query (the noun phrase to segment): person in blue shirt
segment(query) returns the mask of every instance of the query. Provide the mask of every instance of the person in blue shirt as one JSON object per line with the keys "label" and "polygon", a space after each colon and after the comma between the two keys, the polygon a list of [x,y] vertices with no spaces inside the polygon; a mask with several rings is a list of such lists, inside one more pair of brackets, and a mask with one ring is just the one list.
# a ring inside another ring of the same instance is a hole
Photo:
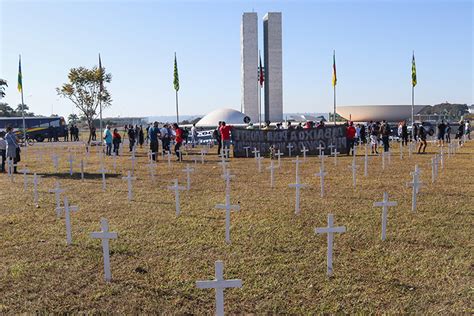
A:
{"label": "person in blue shirt", "polygon": [[149,130],[150,145],[150,149],[152,154],[152,158],[155,162],[156,161],[158,153],[158,149],[159,145],[158,142],[158,138],[160,135],[160,130],[158,127],[158,122],[155,121],[152,128],[151,126]]}
{"label": "person in blue shirt", "polygon": [[110,126],[108,125],[107,125],[105,130],[104,131],[103,138],[106,145],[106,155],[109,156],[111,155],[113,139],[112,134],[110,130]]}

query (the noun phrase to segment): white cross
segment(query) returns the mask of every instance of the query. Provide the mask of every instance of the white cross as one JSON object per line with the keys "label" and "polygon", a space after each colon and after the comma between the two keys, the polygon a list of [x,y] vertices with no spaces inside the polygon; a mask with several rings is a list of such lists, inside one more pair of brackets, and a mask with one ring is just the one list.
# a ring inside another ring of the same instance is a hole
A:
{"label": "white cross", "polygon": [[109,227],[107,219],[101,217],[101,232],[94,232],[90,234],[91,238],[101,239],[102,243],[104,263],[104,270],[105,278],[106,282],[110,282],[111,278],[109,250],[109,239],[117,239],[117,232],[109,232]]}
{"label": "white cross", "polygon": [[70,152],[69,157],[69,158],[70,176],[74,175],[73,174],[73,163],[74,161],[73,156]]}
{"label": "white cross", "polygon": [[367,177],[368,175],[368,144],[365,145],[364,163],[364,177]]}
{"label": "white cross", "polygon": [[249,151],[250,147],[248,146],[244,147],[243,148],[245,149],[246,153],[246,158],[250,157],[249,156]]}
{"label": "white cross", "polygon": [[171,167],[171,154],[168,150],[167,152],[167,159],[168,167]]}
{"label": "white cross", "polygon": [[331,144],[327,146],[330,150],[331,155],[333,151],[334,150],[332,149],[337,147],[331,143]]}
{"label": "white cross", "polygon": [[316,149],[320,150],[319,151],[319,156],[323,155],[322,154],[322,151],[325,150],[325,147],[320,144]]}
{"label": "white cross", "polygon": [[302,162],[303,161],[299,160],[299,156],[296,156],[296,160],[293,160],[290,162],[295,163],[296,167],[295,171],[296,173],[296,180],[298,183],[299,179],[299,166]]}
{"label": "white cross", "polygon": [[116,172],[116,166],[117,154],[114,150],[113,155],[113,168],[115,174]]}
{"label": "white cross", "polygon": [[444,170],[444,150],[442,146],[440,149],[440,151],[439,158],[442,170],[443,168]]}
{"label": "white cross", "polygon": [[52,158],[53,160],[53,164],[56,172],[58,172],[58,164],[59,166],[58,156],[55,154],[54,153]]}
{"label": "white cross", "polygon": [[374,202],[373,206],[376,207],[382,207],[382,229],[381,238],[383,242],[386,238],[386,234],[387,220],[388,207],[396,206],[398,202],[393,202],[389,201],[388,194],[389,193],[385,192],[383,194],[383,201],[381,202]]}
{"label": "white cross", "polygon": [[258,153],[256,158],[258,170],[259,173],[263,172],[262,171],[261,167],[262,165],[261,163],[264,158],[265,157],[261,157],[260,154],[261,153]]}
{"label": "white cross", "polygon": [[206,153],[206,150],[205,149],[201,149],[200,153],[201,155],[201,162],[203,165],[205,161],[204,157]]}
{"label": "white cross", "polygon": [[[60,194],[65,192],[65,190],[60,188],[60,185],[58,181],[56,181],[55,188],[56,189],[50,190],[48,191],[51,193],[55,193],[56,205],[56,209],[60,208]],[[60,215],[57,211],[56,213],[58,218]]]}
{"label": "white cross", "polygon": [[399,147],[400,153],[400,160],[403,160],[403,147],[402,143],[404,142],[400,142],[400,149]]}
{"label": "white cross", "polygon": [[337,151],[337,149],[334,149],[334,151],[332,151],[332,154],[334,158],[334,165],[337,165],[337,156],[340,152]]}
{"label": "white cross", "polygon": [[268,170],[270,170],[270,185],[272,189],[274,186],[274,170],[278,168],[277,166],[274,166],[274,162],[272,159],[270,162],[270,166],[265,168]]}
{"label": "white cross", "polygon": [[197,281],[196,284],[197,288],[203,289],[214,288],[216,291],[215,297],[216,305],[216,316],[224,316],[224,288],[234,288],[238,287],[238,288],[242,287],[242,281],[239,279],[228,280],[224,280],[223,275],[223,261],[215,261],[215,279],[210,281]]}
{"label": "white cross", "polygon": [[26,168],[26,165],[25,168],[21,170],[18,171],[22,173],[23,173],[24,179],[24,189],[25,193],[27,191],[28,179],[27,174],[30,170]]}
{"label": "white cross", "polygon": [[195,171],[194,170],[193,168],[190,168],[189,164],[186,164],[186,168],[181,171],[186,173],[187,181],[187,185],[186,187],[189,192],[190,189],[191,181],[190,177],[190,173]]}
{"label": "white cross", "polygon": [[356,163],[355,158],[354,158],[351,165],[349,167],[352,171],[353,185],[354,189],[356,186],[356,173],[358,165],[357,167]]}
{"label": "white cross", "polygon": [[223,176],[222,176],[226,182],[226,192],[230,192],[230,180],[233,178],[235,178],[235,175],[231,175],[229,169],[227,169]]}
{"label": "white cross", "polygon": [[321,167],[324,171],[325,167],[325,162],[324,164],[326,156],[324,155],[323,155],[319,156],[319,157],[321,161]]}
{"label": "white cross", "polygon": [[314,176],[320,177],[321,192],[320,195],[322,198],[324,195],[324,178],[327,174],[327,172],[325,172],[323,167],[320,167],[320,169],[319,173],[314,174]]}
{"label": "white cross", "polygon": [[84,160],[81,159],[80,165],[81,173],[81,180],[84,180]]}
{"label": "white cross", "polygon": [[9,158],[7,158],[7,165],[8,175],[10,178],[11,182],[14,182],[14,167],[18,166],[16,165],[18,164],[14,164],[13,159]]}
{"label": "white cross", "polygon": [[225,239],[226,243],[231,243],[230,236],[230,216],[231,210],[236,210],[236,211],[240,210],[240,206],[238,205],[231,205],[230,198],[230,193],[227,189],[226,193],[225,204],[217,204],[215,207],[218,209],[225,209],[226,213],[225,224],[226,225],[225,232]]}
{"label": "white cross", "polygon": [[36,173],[34,173],[33,186],[34,184],[34,202],[37,208],[38,206],[39,208],[38,201],[38,177]]}
{"label": "white cross", "polygon": [[416,211],[417,193],[419,192],[419,188],[422,186],[422,182],[420,181],[419,180],[419,173],[415,172],[411,174],[413,175],[413,181],[408,183],[407,182],[407,186],[412,187],[412,212],[414,212]]}
{"label": "white cross", "polygon": [[195,156],[194,157],[193,155],[192,160],[194,163],[194,165],[196,165],[198,160],[201,159],[199,157]]}
{"label": "white cross", "polygon": [[274,155],[278,157],[277,160],[278,158],[278,168],[280,168],[281,164],[281,156],[284,155],[284,154],[280,152],[280,149],[278,149],[277,153]]}
{"label": "white cross", "polygon": [[257,150],[256,146],[252,152],[253,153],[255,158],[257,158],[257,154],[261,151]]}
{"label": "white cross", "polygon": [[102,165],[100,170],[97,172],[101,172],[102,176],[102,188],[104,192],[106,189],[106,177],[105,173],[108,171],[103,167],[105,166]]}
{"label": "white cross", "polygon": [[385,170],[385,157],[386,153],[387,152],[383,151],[381,156],[382,160],[382,170]]}
{"label": "white cross", "polygon": [[154,161],[150,161],[147,165],[149,170],[150,176],[153,183],[155,182],[155,174],[156,162]]}
{"label": "white cross", "polygon": [[66,237],[67,245],[71,245],[72,241],[71,221],[70,212],[73,211],[75,212],[79,210],[77,206],[70,206],[67,197],[64,197],[64,207],[60,207],[56,209],[56,211],[60,216],[62,211],[64,211],[65,216],[66,232]]}
{"label": "white cross", "polygon": [[136,178],[131,176],[131,172],[129,170],[127,173],[127,177],[122,177],[122,180],[126,180],[127,181],[128,189],[128,201],[131,201],[133,197],[132,186],[132,180],[136,180]]}
{"label": "white cross", "polygon": [[305,162],[306,160],[306,153],[309,151],[304,145],[303,148],[301,151],[303,154],[303,158]]}
{"label": "white cross", "polygon": [[347,231],[345,226],[334,227],[334,218],[333,214],[328,214],[328,226],[324,227],[316,228],[315,231],[316,234],[322,234],[327,233],[327,275],[330,277],[333,273],[333,245],[334,233],[343,233]]}
{"label": "white cross", "polygon": [[291,157],[291,152],[292,148],[293,148],[295,147],[290,144],[292,143],[290,143],[286,146],[288,149],[289,153],[289,157]]}
{"label": "white cross", "polygon": [[223,174],[227,173],[226,172],[226,168],[229,163],[225,160],[224,156],[222,154],[221,159],[221,160],[218,164],[222,166],[223,170]]}
{"label": "white cross", "polygon": [[303,188],[304,188],[308,185],[304,184],[300,184],[299,182],[299,178],[295,179],[297,180],[295,184],[289,184],[290,189],[291,188],[295,188],[296,190],[295,210],[295,214],[297,214],[297,216],[300,212],[300,189]]}
{"label": "white cross", "polygon": [[431,165],[432,169],[431,167],[432,173],[431,171],[432,177],[432,183],[434,183],[436,179],[436,171],[437,161],[436,156],[432,158],[431,159]]}
{"label": "white cross", "polygon": [[132,165],[132,171],[131,173],[133,177],[134,174],[135,165],[136,157],[134,152],[133,152],[131,157]]}
{"label": "white cross", "polygon": [[174,181],[174,185],[172,186],[168,186],[168,189],[175,191],[175,202],[176,216],[179,216],[180,214],[180,198],[179,191],[182,190],[186,190],[186,188],[178,185],[178,179],[176,179],[172,181]]}

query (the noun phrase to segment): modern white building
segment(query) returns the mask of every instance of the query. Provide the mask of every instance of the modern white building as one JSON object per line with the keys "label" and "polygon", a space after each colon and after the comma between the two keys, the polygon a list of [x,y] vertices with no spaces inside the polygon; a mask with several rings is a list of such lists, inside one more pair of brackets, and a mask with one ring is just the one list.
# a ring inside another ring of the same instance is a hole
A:
{"label": "modern white building", "polygon": [[251,121],[255,123],[259,121],[258,114],[259,114],[258,93],[258,50],[258,22],[257,13],[252,12],[250,13],[243,13],[241,27],[241,97],[242,109],[245,114],[250,117]]}
{"label": "modern white building", "polygon": [[277,122],[283,120],[283,107],[282,74],[282,16],[281,12],[269,12],[263,17],[264,45],[265,88],[265,121]]}

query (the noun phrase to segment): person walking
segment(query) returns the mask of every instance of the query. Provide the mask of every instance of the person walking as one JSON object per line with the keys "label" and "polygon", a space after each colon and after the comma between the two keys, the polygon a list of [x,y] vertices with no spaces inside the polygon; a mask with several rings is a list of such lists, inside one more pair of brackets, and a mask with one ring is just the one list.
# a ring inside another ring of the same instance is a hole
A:
{"label": "person walking", "polygon": [[7,144],[4,138],[4,134],[2,131],[0,134],[0,157],[2,161],[1,164],[0,172],[5,172],[6,153],[6,148]]}
{"label": "person walking", "polygon": [[225,158],[229,158],[230,152],[230,145],[231,139],[230,134],[232,127],[231,125],[226,125],[226,124],[223,120],[219,129],[221,137],[222,149],[223,147]]}
{"label": "person walking", "polygon": [[111,155],[112,147],[112,141],[113,139],[112,134],[110,130],[110,126],[108,125],[106,125],[106,127],[103,133],[103,138],[104,142],[106,145],[106,155],[109,156]]}
{"label": "person walking", "polygon": [[152,128],[151,126],[149,129],[149,133],[150,143],[150,149],[152,156],[153,161],[156,161],[157,159],[158,152],[159,148],[158,138],[161,136],[157,121],[155,121]]}
{"label": "person walking", "polygon": [[[420,142],[418,150],[418,154],[422,153],[424,154],[426,149],[427,143],[426,138],[427,140],[427,135],[424,127],[422,126],[421,125],[418,129],[418,138]],[[423,151],[421,153],[421,151],[423,147]]]}
{"label": "person walking", "polygon": [[5,136],[6,146],[6,155],[7,161],[12,161],[14,165],[14,173],[17,173],[17,168],[16,164],[21,160],[20,157],[20,148],[18,144],[16,135],[13,133],[13,129],[11,126],[7,126],[6,131],[7,132]]}
{"label": "person walking", "polygon": [[140,147],[141,148],[143,147],[144,141],[144,134],[142,125],[140,125],[139,130],[138,136]]}
{"label": "person walking", "polygon": [[373,122],[370,126],[370,140],[371,144],[372,154],[378,154],[377,148],[378,144],[378,140],[379,128],[378,124],[375,122]]}
{"label": "person walking", "polygon": [[119,149],[121,141],[121,137],[116,127],[113,131],[112,137],[113,147],[113,151],[117,157],[118,155],[119,157]]}
{"label": "person walking", "polygon": [[353,127],[353,122],[351,121],[346,128],[346,139],[347,149],[348,147],[347,155],[351,155],[351,151],[353,155],[354,153],[354,145],[356,133],[356,130],[354,126]]}
{"label": "person walking", "polygon": [[391,128],[387,121],[383,119],[382,124],[382,128],[381,132],[382,136],[382,141],[384,148],[384,152],[388,152],[390,147],[389,144],[389,137],[391,133]]}
{"label": "person walking", "polygon": [[183,142],[183,130],[180,128],[179,127],[177,123],[174,123],[173,125],[173,129],[175,133],[174,139],[175,141],[175,148],[174,148],[176,156],[177,156],[177,161],[182,161],[182,155],[180,151],[181,146]]}
{"label": "person walking", "polygon": [[444,140],[445,136],[446,126],[444,122],[444,120],[441,120],[440,124],[438,124],[437,129],[437,137],[438,147],[443,146],[444,146]]}

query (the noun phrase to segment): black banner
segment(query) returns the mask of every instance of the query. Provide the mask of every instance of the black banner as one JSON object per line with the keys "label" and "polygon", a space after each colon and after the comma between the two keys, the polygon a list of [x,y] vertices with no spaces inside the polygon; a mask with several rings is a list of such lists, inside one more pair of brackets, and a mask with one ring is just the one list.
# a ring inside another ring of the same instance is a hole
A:
{"label": "black banner", "polygon": [[291,147],[292,156],[303,155],[301,151],[305,148],[308,150],[307,155],[319,155],[318,147],[324,147],[324,151],[325,155],[330,155],[332,149],[327,146],[334,145],[339,153],[346,154],[348,150],[346,142],[346,126],[329,126],[320,128],[283,130],[264,130],[242,129],[234,127],[232,130],[232,137],[234,157],[246,157],[246,151],[245,147],[249,147],[249,156],[254,156],[250,153],[256,148],[260,151],[261,156],[269,156],[271,146],[278,150],[286,156],[290,153],[288,147],[291,143]]}

